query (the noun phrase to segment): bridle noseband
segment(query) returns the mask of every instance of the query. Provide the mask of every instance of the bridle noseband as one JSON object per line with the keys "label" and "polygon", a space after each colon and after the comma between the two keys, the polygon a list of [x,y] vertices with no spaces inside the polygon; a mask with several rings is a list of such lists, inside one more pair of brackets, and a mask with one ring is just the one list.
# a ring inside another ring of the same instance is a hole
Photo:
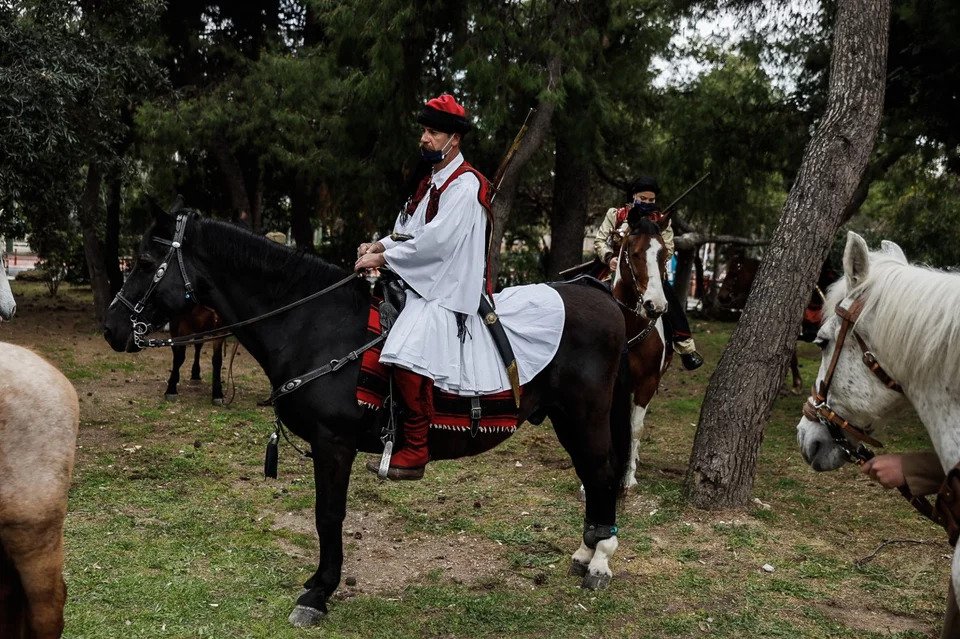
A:
{"label": "bridle noseband", "polygon": [[175,255],[184,284],[186,300],[194,297],[193,285],[187,275],[181,248],[189,214],[182,213],[177,215],[174,237],[171,241],[155,236],[151,237],[152,241],[171,247],[154,274],[152,282],[136,304],[130,302],[123,294],[123,286],[114,298],[121,303],[131,311],[130,319],[133,329],[134,342],[138,348],[143,348],[148,345],[145,336],[153,330],[152,324],[139,319],[147,303],[168,271],[170,262]]}
{"label": "bridle noseband", "polygon": [[[862,361],[877,378],[889,389],[902,393],[902,387],[882,368],[862,337],[856,333],[855,326],[865,305],[864,297],[857,297],[847,310],[838,304],[834,311],[843,320],[837,337],[833,355],[824,378],[821,382],[819,388],[813,388],[809,397],[803,408],[803,416],[812,421],[818,421],[829,429],[834,443],[843,450],[849,461],[859,464],[873,457],[873,453],[862,444],[883,448],[883,444],[868,434],[866,429],[855,425],[840,416],[828,403],[827,397],[847,334],[852,332],[862,351]],[[861,443],[854,449],[851,445],[846,434]]]}

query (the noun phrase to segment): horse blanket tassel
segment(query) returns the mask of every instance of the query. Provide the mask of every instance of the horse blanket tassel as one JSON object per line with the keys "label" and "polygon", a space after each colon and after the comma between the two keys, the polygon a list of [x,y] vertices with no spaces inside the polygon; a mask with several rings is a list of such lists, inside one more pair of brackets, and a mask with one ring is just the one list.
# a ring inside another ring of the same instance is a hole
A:
{"label": "horse blanket tassel", "polygon": [[279,424],[274,433],[271,434],[266,449],[264,463],[264,474],[266,478],[278,479],[278,454]]}

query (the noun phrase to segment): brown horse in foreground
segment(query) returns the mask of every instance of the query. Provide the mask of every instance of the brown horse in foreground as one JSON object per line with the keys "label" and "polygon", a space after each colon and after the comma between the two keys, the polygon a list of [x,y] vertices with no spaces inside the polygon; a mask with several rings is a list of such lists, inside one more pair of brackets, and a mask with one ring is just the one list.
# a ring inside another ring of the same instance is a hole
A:
{"label": "brown horse in foreground", "polygon": [[[222,326],[223,322],[215,311],[202,305],[197,305],[190,310],[170,321],[170,336],[174,338],[214,330]],[[220,406],[225,404],[222,386],[222,368],[225,338],[210,341],[212,349],[212,404]],[[171,346],[173,353],[173,363],[164,396],[166,400],[175,400],[178,396],[177,387],[180,380],[180,369],[185,360],[187,345]],[[200,357],[203,344],[198,342],[194,347],[194,357],[190,380],[199,382],[201,378],[200,367]]]}
{"label": "brown horse in foreground", "polygon": [[78,400],[73,386],[56,368],[29,350],[0,342],[0,637],[14,639],[25,638],[46,639],[60,637],[63,629],[63,612],[66,590],[62,575],[63,559],[63,527],[73,466],[79,417]]}

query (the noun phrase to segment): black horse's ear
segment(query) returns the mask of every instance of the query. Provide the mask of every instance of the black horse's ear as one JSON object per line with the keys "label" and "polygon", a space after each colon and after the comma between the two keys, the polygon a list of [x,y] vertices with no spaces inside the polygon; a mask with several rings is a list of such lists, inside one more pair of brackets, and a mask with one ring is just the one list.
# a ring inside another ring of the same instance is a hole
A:
{"label": "black horse's ear", "polygon": [[176,198],[174,200],[171,204],[167,212],[170,215],[174,215],[183,208],[184,203],[184,199],[181,194],[177,194]]}
{"label": "black horse's ear", "polygon": [[173,218],[161,207],[153,196],[148,194],[146,196],[149,206],[150,211],[156,224],[160,226],[164,226],[172,224]]}

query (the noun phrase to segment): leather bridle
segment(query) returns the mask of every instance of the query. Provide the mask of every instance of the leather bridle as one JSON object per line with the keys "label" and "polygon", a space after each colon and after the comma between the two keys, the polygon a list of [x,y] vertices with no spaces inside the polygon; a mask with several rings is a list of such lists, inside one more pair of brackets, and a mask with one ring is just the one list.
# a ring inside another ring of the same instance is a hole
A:
{"label": "leather bridle", "polygon": [[188,219],[188,214],[182,213],[177,216],[174,236],[172,240],[168,240],[155,236],[150,239],[155,242],[169,246],[169,251],[155,272],[151,283],[136,304],[132,303],[123,295],[123,286],[114,298],[130,310],[132,314],[130,318],[133,329],[134,343],[140,348],[150,345],[144,337],[154,329],[150,323],[144,321],[140,318],[148,302],[168,271],[171,260],[176,257],[184,284],[186,299],[194,299],[194,290],[185,268],[181,247]]}
{"label": "leather bridle", "polygon": [[[803,408],[803,416],[812,421],[818,421],[828,428],[835,444],[843,450],[849,461],[860,464],[875,456],[864,444],[883,448],[882,443],[868,434],[868,429],[855,425],[838,414],[828,403],[828,394],[847,335],[851,333],[857,341],[862,352],[862,361],[875,376],[889,389],[902,393],[902,388],[881,366],[861,336],[856,332],[855,325],[865,305],[864,297],[857,297],[847,310],[838,304],[835,311],[842,321],[836,340],[833,354],[825,376],[818,387],[811,388],[811,394]],[[847,436],[861,443],[856,448],[852,447]]]}
{"label": "leather bridle", "polygon": [[146,335],[153,331],[155,327],[139,318],[149,300],[168,271],[170,261],[176,255],[184,285],[186,299],[197,302],[193,286],[187,275],[183,256],[182,243],[188,219],[188,214],[179,214],[176,219],[176,227],[173,240],[167,240],[153,235],[152,241],[169,246],[169,251],[154,274],[152,282],[136,304],[131,303],[123,294],[123,287],[114,300],[120,302],[132,312],[130,319],[133,330],[134,342],[138,348],[152,348],[201,343],[231,335],[234,329],[243,327],[280,314],[318,298],[349,283],[358,276],[354,273],[350,273],[342,279],[318,291],[283,306],[254,317],[210,330],[174,338],[147,339]]}

